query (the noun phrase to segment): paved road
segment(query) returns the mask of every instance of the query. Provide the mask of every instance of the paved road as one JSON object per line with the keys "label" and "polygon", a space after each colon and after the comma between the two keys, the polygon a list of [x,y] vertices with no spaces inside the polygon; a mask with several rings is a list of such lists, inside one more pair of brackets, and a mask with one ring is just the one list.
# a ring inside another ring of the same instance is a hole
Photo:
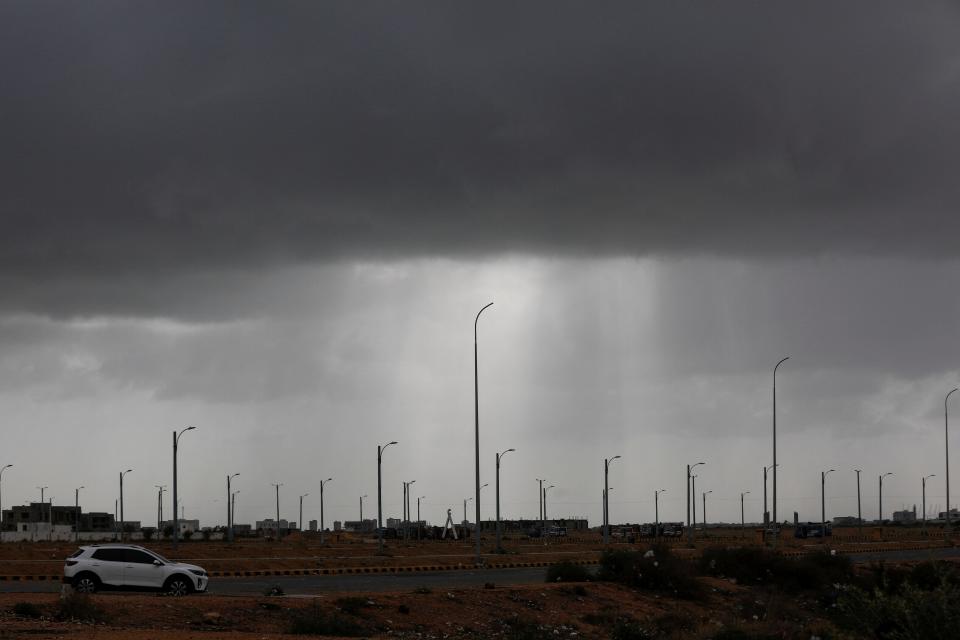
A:
{"label": "paved road", "polygon": [[[260,595],[277,585],[288,595],[305,595],[338,592],[411,591],[422,586],[435,590],[480,587],[489,581],[499,586],[544,583],[546,568],[518,568],[512,569],[449,571],[416,573],[315,576],[274,576],[250,578],[212,578],[209,593],[220,595]],[[940,559],[960,559],[960,548],[937,548],[939,549],[894,551],[849,554],[854,563],[866,563],[878,561],[918,561]],[[34,582],[0,582],[0,592],[60,592],[60,583],[38,581]]]}

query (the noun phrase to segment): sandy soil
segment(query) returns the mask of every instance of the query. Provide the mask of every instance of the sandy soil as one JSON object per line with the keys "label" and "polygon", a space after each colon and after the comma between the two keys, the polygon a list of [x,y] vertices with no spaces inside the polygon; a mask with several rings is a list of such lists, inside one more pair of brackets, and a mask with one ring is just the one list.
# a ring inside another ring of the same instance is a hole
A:
{"label": "sandy soil", "polygon": [[[418,590],[414,592],[341,596],[330,594],[308,598],[195,596],[180,598],[150,595],[106,594],[92,596],[91,602],[104,610],[107,622],[96,624],[53,620],[60,598],[53,594],[0,594],[0,638],[108,638],[120,640],[253,638],[260,639],[288,638],[291,617],[318,609],[327,614],[336,614],[366,629],[370,637],[419,638],[475,638],[516,637],[524,630],[532,638],[608,638],[615,619],[626,620],[677,638],[707,638],[724,626],[806,639],[832,629],[829,623],[818,613],[816,604],[793,601],[721,580],[704,578],[709,595],[701,601],[692,602],[653,595],[606,583],[562,584],[441,591]],[[24,602],[35,603],[44,617],[32,619],[12,614],[13,605]]]}
{"label": "sandy soil", "polygon": [[[147,542],[139,543],[168,557],[200,564],[210,572],[274,571],[374,567],[456,566],[473,564],[474,548],[470,541],[388,541],[385,555],[378,555],[376,540],[345,534],[328,534],[326,544],[321,545],[317,536],[295,534],[279,542],[261,539],[245,539],[232,544],[194,540],[182,542],[175,551],[170,542]],[[603,548],[598,534],[586,534],[565,539],[535,540],[507,540],[505,555],[493,554],[492,541],[486,541],[483,548],[487,564],[503,564],[533,562],[554,562],[566,559],[595,560]],[[945,538],[942,530],[931,529],[926,535],[918,529],[886,528],[882,530],[865,527],[862,533],[855,528],[836,529],[833,537],[826,540],[829,547],[840,551],[875,550],[879,548],[895,548],[950,545],[954,542]],[[58,575],[62,573],[63,559],[77,548],[73,543],[25,542],[0,545],[0,576],[29,575]],[[743,532],[736,529],[711,529],[706,534],[698,533],[696,546],[743,544],[760,544],[760,534],[750,530]],[[802,550],[823,547],[821,540],[799,540],[784,536],[780,547],[789,550]],[[689,553],[685,539],[664,541],[682,553]]]}

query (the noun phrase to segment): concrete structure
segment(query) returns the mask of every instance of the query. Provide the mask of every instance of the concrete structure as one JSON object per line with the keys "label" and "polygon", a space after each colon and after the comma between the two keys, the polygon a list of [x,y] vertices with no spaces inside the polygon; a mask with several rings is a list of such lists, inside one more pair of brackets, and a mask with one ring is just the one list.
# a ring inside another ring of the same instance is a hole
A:
{"label": "concrete structure", "polygon": [[892,518],[893,522],[912,523],[917,521],[917,512],[916,505],[914,505],[912,510],[893,511]]}
{"label": "concrete structure", "polygon": [[[46,503],[32,503],[26,505],[15,506],[2,512],[2,531],[26,531],[22,525],[35,524],[46,524],[56,526],[67,526],[72,530],[77,523],[78,508],[71,506],[51,506]],[[113,515],[103,512],[84,513],[79,510],[79,528],[81,532],[87,531],[94,532],[112,532],[116,530],[116,524]],[[135,523],[139,530],[139,523]]]}
{"label": "concrete structure", "polygon": [[[198,518],[191,520],[178,518],[177,520],[179,527],[179,535],[182,536],[188,532],[191,534],[200,531],[200,526]],[[169,528],[173,528],[173,521],[170,520],[160,522],[160,531],[161,535]]]}
{"label": "concrete structure", "polygon": [[358,532],[371,533],[375,532],[377,527],[377,523],[376,519],[365,519],[361,521],[345,521],[341,524],[343,530]]}

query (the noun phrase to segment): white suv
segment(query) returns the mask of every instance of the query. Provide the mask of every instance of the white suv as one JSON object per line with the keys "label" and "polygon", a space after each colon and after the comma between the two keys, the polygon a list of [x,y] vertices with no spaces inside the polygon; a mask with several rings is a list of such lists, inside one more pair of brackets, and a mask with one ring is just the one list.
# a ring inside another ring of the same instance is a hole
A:
{"label": "white suv", "polygon": [[193,592],[202,592],[206,590],[209,580],[207,572],[199,566],[169,561],[152,551],[139,546],[123,544],[85,545],[65,560],[63,582],[72,585],[77,592],[90,593],[102,589],[161,590],[171,595],[180,596]]}

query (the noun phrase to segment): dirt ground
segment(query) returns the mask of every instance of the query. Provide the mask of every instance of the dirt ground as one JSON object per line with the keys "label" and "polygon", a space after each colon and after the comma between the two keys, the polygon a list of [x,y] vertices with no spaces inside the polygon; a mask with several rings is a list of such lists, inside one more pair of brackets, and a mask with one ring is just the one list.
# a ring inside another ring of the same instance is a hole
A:
{"label": "dirt ground", "polygon": [[[213,574],[252,571],[298,571],[364,567],[473,566],[474,548],[472,541],[387,541],[385,555],[378,554],[376,539],[348,534],[328,534],[325,543],[321,544],[317,535],[295,534],[283,540],[243,539],[233,543],[197,540],[183,541],[175,551],[169,541],[139,543],[167,557],[199,564]],[[595,561],[603,548],[599,534],[588,534],[543,540],[531,539],[509,539],[505,541],[506,554],[493,554],[492,540],[485,539],[482,547],[486,564],[503,565],[536,562],[554,562],[567,559]],[[883,529],[864,527],[863,531],[853,527],[836,529],[825,545],[842,552],[869,550],[944,546],[954,545],[954,540],[945,537],[942,529],[929,529],[888,527]],[[0,544],[0,576],[61,575],[64,559],[78,547],[72,542],[34,542]],[[697,532],[696,548],[714,545],[762,544],[761,534],[753,530],[725,529],[710,529],[706,532]],[[800,540],[784,535],[779,548],[795,551],[822,548],[825,543],[816,539]],[[685,538],[661,540],[681,553],[691,553]],[[626,544],[625,540],[614,538],[614,545]]]}
{"label": "dirt ground", "polygon": [[[290,638],[291,622],[297,615],[316,613],[333,615],[359,628],[368,638],[608,638],[616,621],[629,623],[676,638],[708,638],[724,627],[788,638],[825,637],[833,628],[818,612],[816,603],[805,603],[716,579],[704,578],[709,596],[696,602],[666,598],[607,583],[554,584],[535,586],[449,590],[418,589],[411,592],[341,596],[329,594],[309,598],[196,596],[181,598],[151,595],[105,594],[92,596],[90,602],[103,610],[104,623],[55,621],[53,617],[61,598],[55,594],[0,594],[0,638],[77,639],[106,638],[121,640],[175,639],[265,639]],[[16,604],[26,602],[34,604],[42,617],[34,619],[12,613]]]}

